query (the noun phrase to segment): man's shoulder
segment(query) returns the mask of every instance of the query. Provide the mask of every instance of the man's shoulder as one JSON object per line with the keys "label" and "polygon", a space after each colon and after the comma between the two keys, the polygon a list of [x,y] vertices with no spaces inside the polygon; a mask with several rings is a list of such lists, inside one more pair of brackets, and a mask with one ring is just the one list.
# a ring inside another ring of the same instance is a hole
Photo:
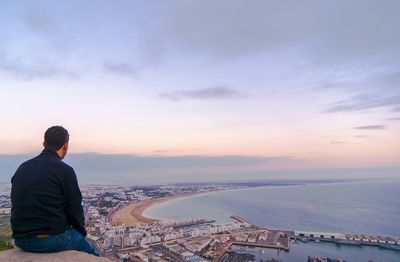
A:
{"label": "man's shoulder", "polygon": [[74,169],[69,165],[60,159],[52,159],[51,161],[51,165],[55,166],[57,169],[63,173],[68,174],[75,174]]}
{"label": "man's shoulder", "polygon": [[62,159],[52,158],[44,158],[40,155],[37,156],[32,158],[20,164],[19,169],[25,169],[34,168],[40,166],[47,166],[45,165],[56,167],[62,171],[66,172],[67,173],[75,173],[73,168],[69,165],[61,160]]}
{"label": "man's shoulder", "polygon": [[72,167],[66,163],[60,160],[59,159],[60,166],[61,166],[67,171],[71,173],[75,173],[73,167]]}
{"label": "man's shoulder", "polygon": [[40,156],[36,156],[32,158],[23,162],[19,165],[19,169],[32,166],[32,165],[36,165],[38,161],[38,157]]}

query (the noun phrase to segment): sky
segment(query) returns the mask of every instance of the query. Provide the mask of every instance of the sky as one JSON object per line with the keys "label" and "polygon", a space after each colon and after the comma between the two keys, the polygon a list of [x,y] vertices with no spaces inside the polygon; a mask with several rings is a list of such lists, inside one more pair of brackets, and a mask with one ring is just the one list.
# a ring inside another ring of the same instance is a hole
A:
{"label": "sky", "polygon": [[400,18],[400,2],[396,0],[303,1],[160,1],[34,1],[4,0],[0,5],[0,181],[8,181],[19,163],[41,151],[44,131],[51,125],[62,125],[68,129],[71,137],[70,152],[65,161],[73,165],[83,181],[92,181],[102,172],[102,181],[138,181],[142,182],[224,179],[258,179],[283,176],[284,170],[321,170],[315,177],[336,177],[338,173],[326,170],[342,170],[343,176],[357,172],[363,175],[368,168],[377,176],[386,172],[400,176]]}

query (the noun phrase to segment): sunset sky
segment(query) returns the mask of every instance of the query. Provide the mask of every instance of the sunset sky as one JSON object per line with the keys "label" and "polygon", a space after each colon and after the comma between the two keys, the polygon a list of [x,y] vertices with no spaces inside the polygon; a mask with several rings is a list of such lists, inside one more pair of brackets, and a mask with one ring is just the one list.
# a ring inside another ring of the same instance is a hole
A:
{"label": "sunset sky", "polygon": [[[5,1],[0,2],[0,162],[0,175],[8,179],[23,157],[37,154],[42,148],[43,132],[51,125],[64,125],[71,134],[69,161],[81,172],[96,172],[95,163],[108,163],[108,168],[127,165],[123,172],[129,173],[129,168],[143,167],[143,173],[189,174],[193,171],[206,175],[223,173],[226,180],[231,172],[259,172],[283,169],[400,167],[400,0],[371,1],[172,1]],[[85,158],[92,159],[79,169]],[[157,164],[160,170],[150,169]]]}

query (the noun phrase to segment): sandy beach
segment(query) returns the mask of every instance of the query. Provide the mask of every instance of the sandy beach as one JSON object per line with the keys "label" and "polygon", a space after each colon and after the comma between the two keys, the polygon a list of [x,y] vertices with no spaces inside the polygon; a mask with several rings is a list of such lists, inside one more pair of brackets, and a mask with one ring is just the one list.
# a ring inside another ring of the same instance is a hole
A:
{"label": "sandy beach", "polygon": [[179,195],[164,197],[153,199],[146,200],[134,203],[128,205],[123,207],[115,212],[115,213],[112,217],[112,223],[115,225],[119,225],[124,224],[128,226],[141,225],[145,224],[149,224],[161,221],[156,219],[150,218],[143,216],[143,211],[147,208],[155,204],[163,202],[174,199],[179,198],[187,197],[211,192],[201,192],[199,193],[183,194]]}
{"label": "sandy beach", "polygon": [[[222,191],[227,192],[225,191],[248,190],[260,187],[251,187],[249,188],[225,189],[219,189],[215,190],[192,193],[186,194],[181,194],[177,195],[146,200],[130,204],[123,207],[116,211],[112,216],[111,220],[114,225],[120,225],[124,224],[128,226],[141,225],[145,224],[149,224],[162,221],[161,220],[142,216],[145,209],[153,205],[174,199],[189,197],[193,196],[220,192]],[[269,186],[260,186],[263,187],[271,187]]]}

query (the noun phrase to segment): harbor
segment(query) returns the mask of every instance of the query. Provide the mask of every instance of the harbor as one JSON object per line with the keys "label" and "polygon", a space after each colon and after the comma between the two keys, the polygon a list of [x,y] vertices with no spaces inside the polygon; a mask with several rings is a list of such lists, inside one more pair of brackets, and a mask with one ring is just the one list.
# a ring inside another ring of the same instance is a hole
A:
{"label": "harbor", "polygon": [[304,243],[312,241],[317,242],[328,242],[343,245],[372,246],[396,251],[400,251],[400,238],[398,238],[387,236],[373,236],[362,234],[357,234],[330,232],[300,231],[282,230],[259,227],[240,216],[235,215],[230,217],[240,223],[244,224],[248,229],[236,233],[232,232],[229,236],[229,241],[226,242],[225,247],[221,255],[217,261],[225,261],[229,251],[235,251],[246,250],[256,247],[261,248],[276,249],[279,251],[289,251],[291,242],[297,243],[299,241]]}
{"label": "harbor", "polygon": [[323,242],[332,242],[338,244],[351,245],[370,246],[374,246],[391,250],[400,251],[400,238],[396,238],[387,236],[371,236],[363,234],[349,234],[338,233],[318,232],[298,231],[294,231],[293,240],[298,241],[306,242],[310,241]]}
{"label": "harbor", "polygon": [[[267,261],[272,259],[283,261],[307,261],[309,256],[311,261],[322,261],[326,258],[342,261],[362,262],[369,261],[399,261],[400,256],[396,226],[390,215],[386,220],[386,227],[374,227],[369,220],[358,220],[357,225],[350,224],[354,219],[344,220],[354,214],[335,209],[335,216],[330,219],[327,214],[320,218],[314,213],[302,213],[308,205],[312,211],[324,210],[325,200],[311,202],[307,197],[303,202],[301,195],[293,197],[287,202],[284,201],[288,194],[304,191],[303,187],[273,187],[239,191],[241,195],[236,191],[229,191],[190,198],[185,197],[183,201],[172,201],[157,206],[158,201],[147,201],[145,196],[141,196],[142,200],[136,203],[146,201],[146,205],[155,205],[145,212],[131,209],[139,205],[132,206],[125,211],[132,216],[141,216],[158,220],[152,223],[124,224],[101,227],[97,231],[104,232],[99,242],[105,256],[121,259],[162,259],[178,261]],[[172,194],[169,187],[166,192],[160,190],[156,195],[166,195],[170,194],[179,198],[189,190],[185,189]],[[311,186],[316,192],[338,187],[337,185],[325,185]],[[349,189],[353,190],[358,185],[348,184]],[[286,211],[297,207],[296,213]],[[293,198],[300,199],[299,203],[293,202]],[[253,199],[249,203],[246,199]],[[133,200],[127,199],[128,203]],[[216,212],[221,209],[221,213]]]}

